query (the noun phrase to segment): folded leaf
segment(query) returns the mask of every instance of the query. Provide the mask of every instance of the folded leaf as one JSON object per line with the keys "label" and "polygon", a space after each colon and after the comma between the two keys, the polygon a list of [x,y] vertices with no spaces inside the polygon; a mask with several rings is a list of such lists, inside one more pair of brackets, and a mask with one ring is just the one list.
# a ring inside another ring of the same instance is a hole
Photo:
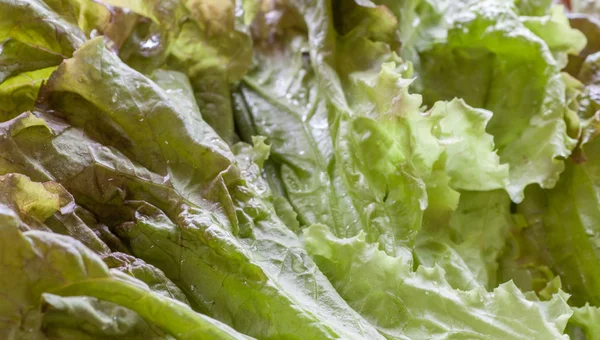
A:
{"label": "folded leaf", "polygon": [[508,282],[489,292],[481,287],[468,291],[455,290],[447,283],[442,268],[419,266],[415,272],[412,268],[412,259],[403,257],[393,258],[366,242],[364,233],[349,239],[338,239],[322,225],[314,225],[304,231],[308,249],[318,264],[344,298],[366,318],[376,325],[380,332],[390,339],[411,339],[436,337],[445,338],[494,339],[521,339],[525,337],[540,337],[566,340],[568,336],[561,335],[572,312],[566,302],[567,295],[563,293],[555,294],[550,301],[538,301],[534,297],[523,295],[513,283]]}
{"label": "folded leaf", "polygon": [[[44,130],[24,129],[7,141],[19,146],[1,149],[11,157],[19,157],[19,150],[46,149],[44,156],[24,160],[18,171],[55,178],[66,186],[78,202],[96,214],[100,220],[119,230],[119,235],[129,243],[134,255],[159,268],[183,290],[194,307],[226,322],[248,334],[268,338],[284,333],[291,337],[346,338],[379,338],[377,332],[341,299],[302,248],[298,239],[275,215],[267,185],[261,178],[258,166],[242,154],[236,156],[204,121],[190,102],[169,99],[167,90],[125,65],[106,49],[100,39],[91,39],[54,73],[49,84],[49,103],[57,114],[67,118],[74,128],[45,113],[39,113],[48,127]],[[258,313],[253,305],[242,303],[238,294],[269,297],[278,308],[260,308]],[[213,299],[197,298],[217,294],[222,283],[219,279],[240,288]],[[159,247],[152,248],[148,242],[160,242],[173,248],[165,254]],[[196,253],[182,268],[179,254]],[[182,245],[178,235],[190,232],[189,247]],[[60,155],[67,146],[77,157],[66,158]],[[80,127],[98,141],[115,146],[107,147],[92,140],[75,126]],[[158,175],[131,161],[125,155],[164,175]],[[93,130],[86,129],[88,118],[99,122]],[[105,94],[116,95],[115,101],[101,99]],[[240,265],[225,265],[226,260],[248,267],[240,272]],[[205,276],[215,276],[215,281],[205,280]],[[85,105],[72,105],[73,99]],[[284,312],[289,318],[276,318]],[[117,74],[123,77],[123,81],[113,78]]]}
{"label": "folded leaf", "polygon": [[423,231],[418,235],[415,250],[416,259],[422,265],[429,267],[439,266],[444,269],[448,283],[455,288],[463,290],[469,290],[482,286],[492,290],[500,283],[509,280],[498,280],[497,274],[498,268],[498,261],[503,251],[510,231],[514,224],[510,211],[510,200],[504,191],[497,190],[488,192],[461,192],[459,204],[455,211],[434,206],[430,207],[425,213]]}
{"label": "folded leaf", "polygon": [[0,85],[0,123],[13,118],[26,111],[32,110],[38,95],[41,84],[48,79],[50,75],[55,69],[55,67],[51,67],[29,72],[25,72],[8,79]]}
{"label": "folded leaf", "polygon": [[65,297],[44,293],[42,297],[44,304],[44,312],[43,326],[45,334],[50,338],[74,340],[106,339],[107,336],[113,339],[122,339],[141,340],[148,339],[153,340],[166,339],[170,340],[174,338],[155,326],[148,323],[137,314],[131,310],[110,302],[88,297]]}
{"label": "folded leaf", "polygon": [[[499,163],[491,136],[484,131],[491,116],[489,112],[473,109],[460,100],[439,104],[426,113],[420,111],[421,97],[408,92],[410,67],[394,55],[386,43],[395,43],[385,32],[396,25],[396,20],[386,21],[392,14],[384,7],[370,7],[343,1],[338,13],[317,11],[318,6],[291,2],[261,15],[265,17],[278,16],[278,21],[258,20],[258,63],[241,87],[241,105],[250,118],[243,121],[244,128],[267,136],[272,146],[274,162],[285,192],[302,225],[321,223],[329,225],[337,236],[353,236],[364,230],[370,242],[378,241],[381,247],[391,254],[412,243],[420,227],[423,211],[427,205],[427,184],[437,183],[439,195],[454,201],[459,194],[438,180],[449,175],[451,187],[458,189],[485,190],[505,187],[509,168]],[[336,32],[329,28],[324,40],[318,31],[333,22]],[[269,41],[268,32],[278,32],[275,42]],[[311,23],[306,34],[301,33],[303,22]],[[381,34],[370,36],[376,22]]]}
{"label": "folded leaf", "polygon": [[95,226],[90,228],[80,216],[83,212],[74,202],[72,196],[60,185],[54,182],[38,183],[32,181],[26,176],[19,174],[9,174],[0,177],[0,188],[2,193],[0,197],[0,203],[10,208],[18,214],[21,221],[19,228],[24,231],[31,230],[53,231],[60,234],[70,235],[80,241],[88,247],[100,254],[108,253],[108,248],[94,232]]}
{"label": "folded leaf", "polygon": [[0,262],[5,278],[0,283],[3,292],[11,292],[11,298],[3,297],[1,313],[3,321],[0,325],[0,333],[5,338],[21,338],[30,333],[38,333],[41,325],[40,297],[44,293],[67,296],[88,295],[119,304],[136,312],[149,322],[153,323],[181,339],[193,339],[199,337],[217,337],[225,339],[242,339],[246,338],[225,325],[193,311],[186,305],[153,292],[142,282],[125,276],[117,271],[110,271],[100,258],[82,244],[69,237],[40,231],[20,232],[17,228],[16,216],[2,205],[0,217],[0,228],[2,251]]}
{"label": "folded leaf", "polygon": [[[522,201],[523,189],[531,183],[537,183],[545,188],[553,187],[565,166],[561,159],[568,156],[575,143],[567,133],[564,118],[567,110],[565,98],[565,86],[559,74],[561,63],[567,52],[576,53],[583,47],[584,39],[580,33],[570,29],[563,16],[555,9],[546,17],[520,17],[509,2],[493,1],[465,1],[450,5],[435,12],[441,17],[436,27],[444,33],[440,38],[423,37],[431,43],[414,44],[419,54],[415,64],[415,70],[418,76],[415,87],[424,97],[425,103],[432,105],[436,100],[461,97],[471,106],[484,108],[494,112],[486,131],[493,135],[498,148],[501,162],[510,165],[509,183],[507,190],[514,201]],[[572,37],[561,41],[551,41],[557,36]],[[550,34],[551,29],[561,33]],[[429,12],[424,12],[425,17],[430,17]]]}
{"label": "folded leaf", "polygon": [[[557,274],[561,276],[566,291],[573,295],[572,302],[576,305],[582,305],[587,301],[594,303],[600,301],[598,286],[600,282],[600,278],[596,269],[600,260],[600,241],[598,237],[597,225],[594,221],[600,218],[600,210],[598,181],[600,161],[600,141],[596,139],[584,147],[588,156],[588,161],[578,164],[569,159],[565,172],[556,187],[549,191],[538,190],[536,194],[531,194],[522,207],[522,212],[535,228],[544,228],[537,233],[542,233],[543,237],[540,241],[547,249],[549,257],[549,266]],[[564,249],[571,249],[567,253]]]}
{"label": "folded leaf", "polygon": [[600,310],[596,307],[591,306],[587,304],[583,307],[577,308],[573,308],[573,315],[569,321],[570,323],[579,327],[584,331],[587,340],[597,340],[599,335],[598,325],[600,325]]}

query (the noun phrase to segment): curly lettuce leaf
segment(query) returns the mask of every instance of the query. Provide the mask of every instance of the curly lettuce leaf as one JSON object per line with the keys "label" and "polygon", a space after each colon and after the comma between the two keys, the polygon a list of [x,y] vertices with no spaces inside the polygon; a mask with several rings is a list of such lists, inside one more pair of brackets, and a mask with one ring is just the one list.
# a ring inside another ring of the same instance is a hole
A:
{"label": "curly lettuce leaf", "polygon": [[103,256],[103,260],[111,269],[114,268],[143,282],[154,292],[179,301],[187,305],[190,304],[182,290],[166,277],[162,271],[156,267],[130,255],[117,252],[113,252]]}
{"label": "curly lettuce leaf", "polygon": [[[331,12],[317,11],[318,6],[290,2],[258,16],[259,32],[255,34],[258,63],[241,85],[240,98],[243,111],[240,118],[247,135],[258,133],[266,136],[271,144],[277,182],[281,182],[285,195],[297,213],[300,223],[305,226],[315,223],[327,224],[337,236],[354,236],[363,229],[371,242],[378,241],[383,249],[392,254],[405,245],[410,245],[420,227],[423,211],[427,205],[426,184],[452,201],[459,195],[447,185],[442,185],[444,176],[448,177],[452,188],[459,189],[486,190],[505,187],[509,169],[500,163],[491,137],[484,130],[491,116],[489,112],[473,109],[460,100],[439,104],[426,113],[420,112],[421,96],[408,93],[410,67],[395,56],[390,49],[394,42],[385,32],[394,32],[395,20],[385,20],[392,14],[385,8],[342,2],[341,7]],[[278,21],[268,22],[263,17],[277,16]],[[328,25],[327,35],[316,33]],[[368,28],[378,24],[378,35]],[[277,32],[275,41],[269,40],[271,32]],[[308,32],[304,33],[304,25],[308,25]]]}
{"label": "curly lettuce leaf", "polygon": [[582,51],[585,47],[587,42],[584,34],[578,30],[570,27],[569,21],[562,6],[552,6],[547,16],[535,17],[521,17],[521,23],[539,37],[544,40],[552,52],[560,67],[563,68],[567,63],[567,55],[576,55]]}
{"label": "curly lettuce leaf", "polygon": [[[596,305],[600,299],[598,286],[600,282],[597,270],[600,252],[597,225],[596,221],[600,218],[599,189],[600,143],[598,139],[583,146],[588,156],[587,162],[579,163],[569,160],[567,168],[556,187],[549,191],[538,190],[527,197],[520,209],[532,226],[538,228],[539,242],[545,247],[549,257],[548,265],[556,274],[561,276],[566,291],[572,294],[572,304],[577,305],[582,305],[587,301]],[[566,253],[565,249],[571,250]]]}
{"label": "curly lettuce leaf", "polygon": [[242,15],[235,1],[208,1],[200,2],[192,0],[150,1],[133,1],[109,0],[104,2],[133,11],[140,16],[132,28],[131,34],[119,49],[119,55],[128,65],[145,74],[150,74],[159,67],[166,67],[183,72],[189,77],[193,87],[195,99],[204,118],[227,143],[232,144],[237,140],[234,124],[230,90],[231,84],[237,82],[249,68],[252,60],[252,43],[243,22],[249,23],[253,17],[250,2],[246,6],[247,11]]}
{"label": "curly lettuce leaf", "polygon": [[[328,172],[328,168],[333,160],[333,148],[327,122],[328,116],[325,97],[319,89],[315,73],[311,65],[307,39],[301,31],[303,23],[289,8],[284,6],[273,11],[271,16],[276,16],[277,20],[268,24],[265,18],[267,13],[262,12],[258,14],[255,24],[259,31],[254,36],[257,63],[243,80],[236,95],[239,105],[236,115],[247,114],[247,119],[237,118],[242,136],[246,141],[253,135],[259,134],[267,137],[271,148],[271,166],[283,196],[287,198],[298,215],[298,219],[301,225],[308,225],[318,222],[324,223],[335,229],[341,234],[352,231],[359,222],[354,208],[338,177],[337,182]],[[274,30],[279,38],[274,42],[269,37]]]}
{"label": "curly lettuce leaf", "polygon": [[25,72],[13,77],[9,78],[4,82],[0,84],[0,123],[13,118],[26,111],[32,110],[35,104],[42,83],[48,79],[51,74],[56,68],[50,67],[30,72]]}
{"label": "curly lettuce leaf", "polygon": [[[580,80],[560,73],[568,54],[577,54],[584,45],[583,35],[570,27],[561,7],[552,7],[549,0],[481,1],[416,0],[150,1],[0,1],[0,233],[4,233],[0,265],[29,255],[0,284],[10,285],[19,306],[2,303],[0,337],[83,339],[245,338],[240,332],[262,339],[500,338],[593,336],[595,307],[568,308],[557,273],[577,306],[596,301],[596,209],[597,108],[598,58],[594,53],[569,71]],[[14,30],[17,15],[33,20]],[[567,257],[564,248],[578,248]]]}
{"label": "curly lettuce leaf", "polygon": [[[465,1],[438,8],[439,21],[437,25],[430,24],[445,33],[439,38],[429,38],[430,44],[422,43],[423,47],[417,47],[418,57],[412,56],[417,76],[415,87],[424,97],[425,102],[430,105],[439,100],[447,100],[457,97],[463,98],[471,106],[484,108],[494,112],[486,131],[494,136],[502,163],[510,165],[509,183],[506,188],[514,201],[522,201],[524,188],[529,184],[537,183],[546,189],[554,186],[564,168],[563,158],[568,156],[576,143],[568,134],[564,117],[566,113],[565,86],[559,73],[561,63],[556,58],[563,59],[567,52],[578,52],[586,43],[582,34],[570,28],[563,15],[556,10],[543,17],[521,17],[510,2],[488,1]],[[561,41],[550,41],[557,36],[572,37]],[[557,30],[560,34],[550,34],[550,30]],[[539,148],[540,143],[545,147]]]}
{"label": "curly lettuce leaf", "polygon": [[237,140],[234,124],[230,88],[231,84],[239,81],[250,67],[252,60],[252,42],[247,29],[237,16],[239,11],[236,7],[236,1],[231,0],[221,1],[201,1],[189,0],[183,2],[190,12],[193,19],[182,26],[182,31],[175,42],[168,61],[169,66],[175,69],[184,71],[189,77],[194,89],[194,94],[205,121],[227,142],[231,144]]}
{"label": "curly lettuce leaf", "polygon": [[135,311],[142,317],[181,339],[193,339],[199,337],[217,337],[227,339],[244,339],[245,337],[223,324],[193,311],[187,306],[177,301],[152,292],[146,285],[139,281],[113,270],[109,270],[99,257],[79,242],[70,237],[41,231],[30,231],[22,233],[17,229],[18,225],[15,214],[4,205],[0,209],[0,229],[3,254],[0,258],[0,264],[6,276],[0,283],[3,291],[11,291],[11,297],[3,296],[1,313],[3,321],[0,325],[0,333],[6,339],[40,336],[42,317],[40,306],[42,293],[47,293],[64,296],[87,295],[118,304]]}
{"label": "curly lettuce leaf", "polygon": [[27,176],[19,174],[9,174],[0,177],[0,188],[2,192],[0,196],[0,203],[12,209],[18,214],[21,221],[20,229],[24,231],[33,230],[52,231],[56,233],[72,236],[99,254],[105,254],[109,251],[107,246],[98,236],[95,232],[95,226],[81,218],[81,208],[76,205],[71,195],[60,185],[54,182],[37,183],[30,180]]}
{"label": "curly lettuce leaf", "polygon": [[600,309],[596,307],[586,304],[584,307],[573,308],[573,314],[569,322],[583,330],[586,340],[596,340],[600,338],[600,329],[598,328],[600,324]]}
{"label": "curly lettuce leaf", "polygon": [[106,4],[112,8],[112,23],[103,33],[108,37],[111,48],[118,52],[120,58],[129,65],[137,70],[148,74],[160,67],[165,63],[176,39],[181,31],[181,27],[189,14],[180,0],[158,1],[118,0],[103,0],[100,2]]}
{"label": "curly lettuce leaf", "polygon": [[366,318],[376,325],[380,332],[390,339],[443,338],[496,339],[521,339],[525,337],[539,337],[557,339],[568,339],[562,334],[572,312],[566,301],[567,295],[562,293],[555,294],[550,301],[539,301],[535,296],[525,295],[511,282],[502,284],[490,293],[482,287],[467,291],[453,289],[444,278],[444,271],[439,267],[428,267],[420,266],[413,272],[412,259],[403,257],[393,258],[366,242],[364,233],[349,239],[337,238],[323,225],[314,225],[304,231],[307,248],[317,263],[345,299]]}
{"label": "curly lettuce leaf", "polygon": [[[320,338],[380,338],[377,332],[341,299],[303,249],[298,239],[276,216],[267,185],[260,177],[260,168],[243,153],[236,156],[205,122],[183,92],[171,98],[167,93],[173,79],[161,77],[158,84],[125,65],[104,47],[101,39],[91,39],[54,73],[49,84],[49,103],[56,116],[42,112],[37,113],[47,125],[44,129],[24,129],[6,142],[13,147],[1,148],[7,158],[20,160],[18,166],[7,162],[5,166],[33,176],[55,178],[73,194],[76,200],[110,226],[130,247],[132,254],[161,269],[186,295],[193,307],[252,335],[271,339],[282,333],[293,338],[304,338],[304,334]],[[278,308],[258,307],[248,302],[247,295],[262,297],[251,302],[270,301]],[[24,150],[41,157],[21,159]],[[93,130],[87,129],[90,119],[97,122]],[[114,100],[104,100],[105,95],[116,95]],[[66,118],[72,125],[65,124],[58,115]],[[114,78],[119,73],[124,81]],[[288,318],[277,318],[284,313]],[[179,262],[189,256],[189,261]]]}
{"label": "curly lettuce leaf", "polygon": [[452,287],[463,290],[469,290],[481,286],[491,289],[495,288],[498,284],[509,280],[499,280],[497,275],[499,258],[503,252],[506,241],[509,236],[509,232],[514,224],[510,211],[510,200],[507,194],[500,190],[485,192],[471,192],[461,191],[460,200],[455,210],[440,206],[433,206],[426,211],[424,224],[422,232],[418,235],[414,253],[419,263],[428,267],[433,267],[437,265],[444,269],[446,279]]}
{"label": "curly lettuce leaf", "polygon": [[60,64],[65,57],[41,50],[9,38],[0,44],[0,75],[0,83],[4,86],[4,82],[11,77],[17,76],[22,73],[41,69],[45,69]]}
{"label": "curly lettuce leaf", "polygon": [[90,35],[96,34],[110,24],[110,13],[107,8],[96,2],[79,0],[57,1],[27,0],[2,0],[0,4],[0,40],[2,44],[0,62],[0,83],[10,76],[14,76],[20,73],[57,65],[65,58],[70,57],[75,50],[85,42]]}
{"label": "curly lettuce leaf", "polygon": [[113,303],[95,298],[79,296],[66,297],[45,293],[40,297],[43,301],[44,314],[42,325],[45,335],[50,339],[73,340],[100,340],[108,337],[112,339],[145,340],[171,340],[176,339],[154,325],[145,321],[136,313],[129,309]]}

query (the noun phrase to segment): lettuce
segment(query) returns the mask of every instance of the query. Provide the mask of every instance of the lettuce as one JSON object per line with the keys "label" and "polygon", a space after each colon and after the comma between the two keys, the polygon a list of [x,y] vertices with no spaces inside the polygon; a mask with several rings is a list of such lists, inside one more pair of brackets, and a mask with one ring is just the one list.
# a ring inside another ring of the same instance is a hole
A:
{"label": "lettuce", "polygon": [[599,59],[597,6],[572,1],[569,8],[548,1],[472,0],[303,0],[259,1],[0,0],[0,338],[5,339],[586,339],[595,339],[600,305],[600,252],[597,225],[600,220]]}

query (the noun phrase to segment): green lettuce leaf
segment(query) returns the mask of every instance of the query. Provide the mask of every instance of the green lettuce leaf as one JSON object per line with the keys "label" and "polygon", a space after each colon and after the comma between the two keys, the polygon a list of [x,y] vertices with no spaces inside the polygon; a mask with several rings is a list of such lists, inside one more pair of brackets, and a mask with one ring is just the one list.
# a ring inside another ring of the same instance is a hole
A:
{"label": "green lettuce leaf", "polygon": [[219,0],[203,1],[188,0],[183,2],[190,12],[193,19],[185,23],[180,34],[175,42],[168,61],[170,67],[184,71],[189,77],[194,89],[194,94],[205,121],[227,142],[231,144],[237,140],[234,124],[230,88],[231,84],[240,80],[250,67],[252,59],[252,42],[247,29],[242,22],[242,18],[236,17],[239,11],[236,7],[236,1],[230,0],[221,1]]}
{"label": "green lettuce leaf", "polygon": [[[300,224],[304,226],[319,222],[327,224],[339,234],[352,233],[361,222],[338,174],[333,178],[328,172],[333,160],[333,149],[327,121],[328,117],[325,95],[319,89],[316,76],[310,64],[309,46],[305,36],[300,30],[303,24],[299,17],[292,14],[290,7],[284,7],[281,12],[274,14],[279,18],[275,23],[267,25],[264,12],[260,13],[256,19],[261,32],[255,36],[255,49],[257,64],[244,79],[237,95],[238,106],[237,115],[246,114],[247,119],[243,122],[241,117],[237,118],[242,136],[247,142],[252,135],[259,134],[267,137],[271,148],[272,171],[277,174],[276,181],[281,188],[276,191],[274,183],[271,187],[274,192],[280,191],[289,201],[297,213]],[[274,29],[281,38],[273,42],[269,40],[269,33]]]}
{"label": "green lettuce leaf", "polygon": [[493,290],[498,284],[509,280],[498,280],[497,274],[498,268],[498,260],[503,252],[510,231],[514,224],[510,211],[510,200],[507,194],[500,190],[485,192],[461,192],[460,199],[458,206],[454,211],[435,206],[427,210],[425,214],[425,220],[422,232],[418,235],[414,253],[419,263],[428,267],[440,266],[445,272],[445,278],[452,287],[463,290],[469,290],[482,286]]}
{"label": "green lettuce leaf", "polygon": [[105,254],[109,251],[107,246],[94,231],[98,227],[91,221],[84,221],[81,215],[85,214],[82,208],[76,205],[71,195],[60,185],[54,182],[37,183],[32,181],[26,176],[19,174],[9,174],[0,177],[0,187],[3,191],[0,195],[0,203],[13,209],[19,215],[21,222],[20,229],[24,231],[33,230],[52,231],[56,233],[72,236],[99,254]]}
{"label": "green lettuce leaf", "polygon": [[64,296],[87,295],[118,304],[135,311],[142,317],[181,339],[193,339],[199,337],[217,337],[225,339],[241,339],[245,337],[226,326],[203,315],[194,312],[187,306],[177,301],[152,292],[142,282],[110,270],[97,255],[77,241],[69,237],[41,231],[29,231],[22,234],[18,229],[17,216],[3,204],[0,209],[0,229],[3,255],[0,259],[0,265],[4,274],[11,280],[1,280],[2,291],[11,291],[11,297],[3,296],[2,301],[0,332],[3,338],[39,337],[43,313],[40,309],[41,295],[47,293]]}
{"label": "green lettuce leaf", "polygon": [[[544,240],[544,232],[543,227],[539,227],[537,223],[541,223],[541,219],[538,214],[535,219],[528,219],[522,214],[514,214],[513,219],[515,222],[511,230],[504,250],[501,256],[498,260],[498,275],[499,281],[503,282],[512,280],[522,291],[536,291],[539,295],[556,276],[550,267],[550,258]],[[528,198],[519,206],[519,210],[523,211],[527,210],[536,211],[540,211],[536,201]],[[534,188],[526,190],[526,196],[534,196],[539,192]]]}
{"label": "green lettuce leaf", "polygon": [[0,39],[2,46],[0,60],[0,83],[10,76],[14,76],[20,73],[57,65],[65,58],[70,57],[75,50],[91,35],[96,34],[110,24],[110,13],[107,8],[96,2],[79,0],[57,1],[25,0],[2,0],[0,4]]}
{"label": "green lettuce leaf", "polygon": [[[544,17],[520,17],[510,2],[490,1],[465,1],[441,6],[434,10],[424,6],[422,10],[426,18],[432,18],[432,11],[440,18],[437,24],[425,25],[435,28],[443,33],[433,37],[426,35],[421,38],[429,41],[415,42],[402,53],[415,63],[417,78],[414,89],[423,94],[425,103],[432,106],[435,101],[460,97],[470,105],[487,109],[494,113],[486,130],[494,136],[502,163],[510,165],[510,180],[507,189],[514,201],[522,201],[523,189],[531,183],[537,183],[546,188],[553,187],[564,168],[564,164],[561,159],[568,156],[576,143],[567,133],[564,118],[566,113],[565,86],[558,72],[567,52],[577,52],[585,46],[585,40],[582,34],[570,28],[559,9],[552,10]],[[410,49],[419,53],[417,58]],[[561,34],[551,34],[552,29]],[[551,41],[560,37],[561,41]],[[536,144],[535,150],[529,149]]]}
{"label": "green lettuce leaf", "polygon": [[0,49],[2,52],[0,55],[0,83],[4,87],[4,82],[11,77],[16,76],[20,73],[42,69],[58,65],[64,58],[63,56],[35,48],[16,40],[9,38],[0,44]]}
{"label": "green lettuce leaf", "polygon": [[562,6],[555,6],[550,9],[550,13],[546,16],[538,17],[521,17],[521,23],[532,32],[545,41],[561,68],[567,65],[567,54],[576,55],[582,51],[586,45],[586,36],[576,29],[572,29]]}
{"label": "green lettuce leaf", "polygon": [[[75,23],[72,23],[61,15],[67,13],[56,13],[52,8],[42,1],[38,0],[23,1],[7,0],[3,0],[0,4],[0,40],[5,41],[8,37],[27,46],[20,45],[23,48],[38,49],[43,51],[41,57],[47,57],[47,53],[54,53],[64,57],[68,57],[73,53],[75,49],[82,45],[86,38],[84,34]],[[8,53],[18,57],[19,49],[14,49],[12,54],[9,48]]]}
{"label": "green lettuce leaf", "polygon": [[[538,190],[529,194],[520,210],[528,220],[532,228],[538,228],[538,240],[547,250],[549,258],[549,266],[556,274],[561,276],[565,290],[573,295],[572,302],[576,305],[583,305],[586,301],[597,304],[600,299],[598,292],[599,277],[596,269],[599,261],[599,243],[597,227],[595,221],[600,218],[599,189],[600,143],[598,138],[584,146],[588,158],[586,162],[579,163],[569,160],[567,168],[556,187],[549,191]],[[571,249],[567,253],[564,249]]]}
{"label": "green lettuce leaf", "polygon": [[107,255],[103,256],[103,260],[111,269],[114,268],[139,280],[147,284],[150,289],[155,292],[176,300],[180,301],[185,304],[190,305],[186,297],[179,287],[175,285],[172,281],[168,279],[162,271],[156,267],[130,255],[117,252],[114,252]]}
{"label": "green lettuce leaf", "polygon": [[[43,156],[7,165],[31,176],[57,178],[75,197],[77,202],[97,215],[100,220],[111,226],[128,245],[134,255],[159,268],[183,290],[193,307],[254,336],[272,338],[284,334],[289,337],[346,338],[380,338],[377,332],[341,299],[305,252],[296,236],[276,217],[267,185],[260,177],[260,169],[243,154],[235,156],[229,148],[202,119],[197,109],[185,102],[167,96],[168,82],[164,91],[159,85],[127,66],[103,46],[102,39],[91,39],[54,73],[49,82],[49,103],[56,114],[67,118],[73,126],[67,125],[57,117],[38,112],[47,125],[41,131],[35,128],[22,130],[7,142],[13,147],[2,148],[6,158],[17,159],[26,150],[27,154],[38,154],[34,149],[45,149]],[[259,307],[247,302],[258,303],[263,300],[278,307]],[[86,129],[91,118],[98,122],[93,130]],[[182,246],[180,235],[185,235],[187,246]],[[115,79],[114,75],[121,75],[123,80]],[[248,300],[248,295],[261,298]],[[64,157],[73,153],[80,157]],[[140,163],[134,164],[126,155]]]}
{"label": "green lettuce leaf", "polygon": [[573,315],[569,321],[572,324],[581,328],[583,331],[587,340],[595,340],[599,339],[600,333],[600,329],[597,328],[600,324],[600,309],[586,304],[585,306],[577,308],[573,308]]}
{"label": "green lettuce leaf", "polygon": [[120,339],[141,340],[146,339],[153,340],[166,339],[170,340],[176,339],[152,324],[147,322],[136,313],[129,309],[110,302],[89,297],[81,296],[66,297],[46,293],[42,294],[44,313],[42,326],[47,337],[51,339],[78,340],[106,339],[108,336],[112,339]]}
{"label": "green lettuce leaf", "polygon": [[573,0],[570,13],[550,0],[256,0],[98,0],[0,0],[0,268],[0,339],[242,339],[250,337],[269,339],[453,339],[594,339],[600,290],[598,274],[599,168],[600,57],[594,6]]}
{"label": "green lettuce leaf", "polygon": [[117,51],[121,59],[136,70],[149,74],[164,64],[172,48],[174,43],[181,31],[181,27],[189,14],[180,0],[158,1],[118,0],[102,0],[101,2],[112,7],[112,23],[106,28],[104,34],[110,39],[107,43],[113,50]]}
{"label": "green lettuce leaf", "polygon": [[166,66],[184,73],[190,78],[194,91],[194,95],[204,118],[227,143],[232,144],[237,140],[234,124],[230,90],[231,84],[238,81],[250,67],[252,56],[251,40],[244,22],[249,24],[253,17],[251,2],[245,2],[246,10],[242,15],[235,0],[200,2],[192,0],[152,1],[133,1],[109,0],[104,2],[133,11],[140,16],[133,25],[129,37],[119,47],[119,55],[127,64],[143,73],[149,74],[157,68]]}
{"label": "green lettuce leaf", "polygon": [[535,296],[522,294],[512,282],[504,283],[489,293],[482,287],[467,291],[453,289],[444,278],[444,271],[439,267],[429,267],[419,266],[414,272],[411,258],[391,257],[366,242],[364,233],[350,239],[338,239],[322,225],[314,225],[304,231],[307,248],[318,264],[340,293],[353,307],[374,324],[388,339],[411,339],[437,337],[442,338],[495,339],[521,339],[525,337],[539,337],[557,339],[568,339],[562,333],[572,312],[566,302],[568,296],[563,293],[555,294],[550,301],[539,301]]}
{"label": "green lettuce leaf", "polygon": [[[492,137],[484,132],[491,115],[488,111],[473,109],[460,100],[439,104],[426,113],[420,111],[421,96],[408,93],[410,68],[391,52],[387,44],[395,41],[384,34],[370,36],[370,28],[377,21],[380,34],[396,26],[396,21],[385,21],[391,13],[383,7],[369,7],[343,2],[341,12],[325,13],[316,10],[316,5],[292,4],[258,15],[257,64],[240,88],[241,120],[247,136],[256,133],[265,135],[271,144],[277,182],[281,182],[285,195],[297,213],[300,223],[305,226],[315,223],[327,224],[338,236],[354,236],[363,229],[371,242],[376,241],[391,255],[404,245],[410,245],[420,227],[423,211],[427,205],[426,183],[442,183],[445,175],[454,189],[486,190],[504,188],[509,171],[506,165],[501,165],[495,152]],[[326,41],[316,31],[333,22],[337,28]],[[437,191],[455,201],[458,194],[446,184]],[[266,32],[277,32],[277,40],[272,42]],[[263,17],[279,16],[279,21],[267,22]],[[303,25],[310,22],[315,25],[303,34]],[[330,77],[330,72],[337,67],[340,78]],[[328,65],[326,56],[338,61]],[[335,15],[343,15],[338,25]]]}
{"label": "green lettuce leaf", "polygon": [[25,72],[10,78],[0,84],[0,123],[13,118],[25,111],[32,110],[38,95],[42,82],[48,79],[50,75],[56,68],[50,67],[29,72]]}

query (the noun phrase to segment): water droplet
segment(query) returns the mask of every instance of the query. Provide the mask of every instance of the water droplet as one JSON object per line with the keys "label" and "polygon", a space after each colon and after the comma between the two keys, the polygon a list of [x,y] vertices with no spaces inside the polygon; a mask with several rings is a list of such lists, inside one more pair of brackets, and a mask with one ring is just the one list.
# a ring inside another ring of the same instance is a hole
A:
{"label": "water droplet", "polygon": [[153,49],[159,46],[160,42],[159,36],[155,34],[154,34],[147,40],[142,43],[141,46],[144,49]]}
{"label": "water droplet", "polygon": [[297,273],[302,273],[306,271],[306,266],[305,268],[304,262],[302,258],[299,254],[291,253],[292,270]]}
{"label": "water droplet", "polygon": [[168,145],[170,143],[167,141],[163,142]]}

